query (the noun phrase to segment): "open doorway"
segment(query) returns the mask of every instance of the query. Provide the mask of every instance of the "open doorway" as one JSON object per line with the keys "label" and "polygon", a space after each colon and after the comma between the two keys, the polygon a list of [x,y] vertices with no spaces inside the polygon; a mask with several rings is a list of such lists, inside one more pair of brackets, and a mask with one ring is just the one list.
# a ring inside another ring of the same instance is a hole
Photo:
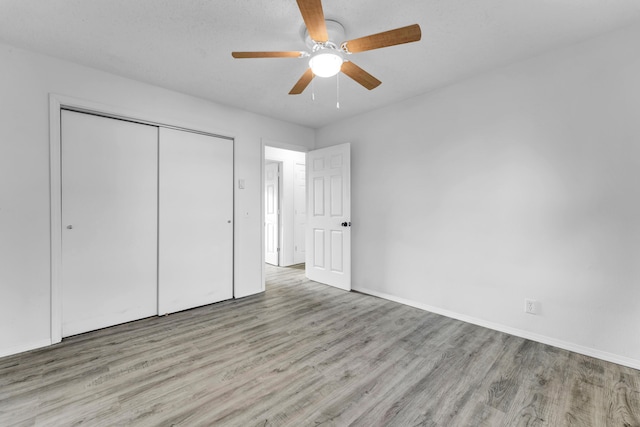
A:
{"label": "open doorway", "polygon": [[264,181],[264,243],[265,263],[275,266],[283,267],[302,264],[305,262],[306,192],[306,153],[269,146],[265,146]]}

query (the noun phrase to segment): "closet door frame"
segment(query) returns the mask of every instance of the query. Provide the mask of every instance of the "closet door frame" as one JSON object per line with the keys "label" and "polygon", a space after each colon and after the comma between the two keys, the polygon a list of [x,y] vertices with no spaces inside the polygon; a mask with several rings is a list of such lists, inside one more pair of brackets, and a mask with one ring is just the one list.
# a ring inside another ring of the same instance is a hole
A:
{"label": "closet door frame", "polygon": [[[233,151],[235,156],[235,137],[215,129],[208,129],[188,124],[151,116],[147,114],[58,94],[50,93],[49,98],[50,186],[50,199],[51,285],[51,344],[62,342],[62,245],[62,184],[61,175],[62,171],[61,158],[61,110],[68,110],[98,115],[105,117],[198,133],[230,140],[234,147]],[[232,182],[235,182],[235,161],[234,159],[233,176]],[[236,228],[233,220],[233,235],[235,240]],[[235,287],[232,279],[233,296],[235,297]]]}

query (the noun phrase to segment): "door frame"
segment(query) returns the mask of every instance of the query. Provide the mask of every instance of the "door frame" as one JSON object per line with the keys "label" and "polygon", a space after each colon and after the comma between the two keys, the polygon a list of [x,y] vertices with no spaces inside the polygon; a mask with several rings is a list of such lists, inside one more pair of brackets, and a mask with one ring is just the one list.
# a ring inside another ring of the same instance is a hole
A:
{"label": "door frame", "polygon": [[[110,106],[69,96],[53,93],[49,93],[49,103],[50,199],[50,269],[51,281],[50,285],[51,317],[51,344],[62,342],[62,219],[61,140],[61,111],[64,109],[116,119],[203,134],[231,140],[234,148],[233,182],[235,182],[235,136],[220,130],[163,118],[122,108]],[[235,226],[235,211],[234,209],[233,235],[232,244],[234,244],[237,230]],[[235,285],[232,278],[233,294],[235,298]],[[234,185],[234,196],[236,190]]]}
{"label": "door frame", "polygon": [[265,235],[264,231],[265,215],[265,199],[264,195],[265,181],[265,148],[266,146],[277,148],[304,153],[306,153],[312,149],[304,146],[295,145],[268,139],[262,138],[261,143],[261,168],[260,175],[261,177],[260,188],[264,189],[260,193],[260,206],[262,230],[261,235],[261,253],[262,267],[261,280],[262,286],[261,290],[265,292],[266,286],[265,261]]}

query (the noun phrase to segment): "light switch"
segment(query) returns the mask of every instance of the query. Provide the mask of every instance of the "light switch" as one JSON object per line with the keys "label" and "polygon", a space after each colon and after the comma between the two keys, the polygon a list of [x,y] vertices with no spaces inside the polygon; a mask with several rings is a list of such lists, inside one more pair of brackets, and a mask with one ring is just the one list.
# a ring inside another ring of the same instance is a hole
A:
{"label": "light switch", "polygon": [[238,188],[240,189],[244,189],[245,187],[245,183],[244,179],[239,179],[238,182]]}

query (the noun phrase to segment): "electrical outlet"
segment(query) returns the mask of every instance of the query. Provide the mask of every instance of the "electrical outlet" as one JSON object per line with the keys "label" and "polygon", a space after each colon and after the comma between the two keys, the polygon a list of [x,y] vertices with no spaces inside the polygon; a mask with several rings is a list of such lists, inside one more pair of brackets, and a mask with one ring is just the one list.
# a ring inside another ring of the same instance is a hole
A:
{"label": "electrical outlet", "polygon": [[538,314],[539,309],[538,308],[538,302],[534,300],[530,299],[525,299],[525,313],[532,314]]}

